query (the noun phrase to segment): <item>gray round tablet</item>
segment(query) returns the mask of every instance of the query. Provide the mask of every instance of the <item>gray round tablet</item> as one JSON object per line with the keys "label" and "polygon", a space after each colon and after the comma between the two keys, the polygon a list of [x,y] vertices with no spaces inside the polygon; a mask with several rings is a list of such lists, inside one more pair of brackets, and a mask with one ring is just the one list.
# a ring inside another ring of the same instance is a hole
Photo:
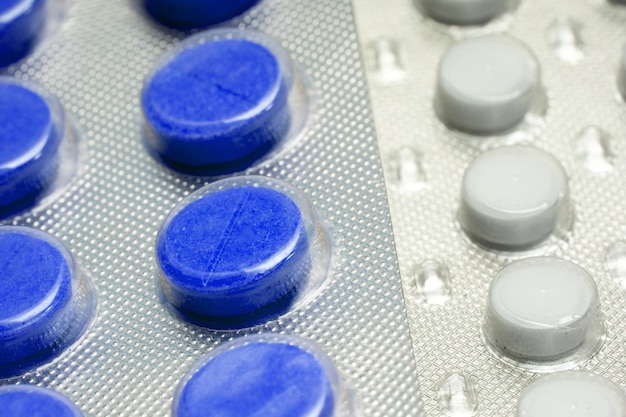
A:
{"label": "gray round tablet", "polygon": [[517,412],[517,417],[626,417],[626,395],[616,384],[601,376],[583,371],[568,371],[548,375],[540,378],[531,383],[522,393],[518,401]]}
{"label": "gray round tablet", "polygon": [[548,238],[563,221],[570,209],[568,183],[566,174],[559,162],[549,154],[539,149],[523,146],[507,146],[488,151],[475,158],[466,169],[462,184],[461,199],[458,218],[462,228],[472,240],[483,246],[495,249],[510,250],[522,250],[535,246]]}
{"label": "gray round tablet", "polygon": [[420,4],[416,5],[420,8],[431,18],[442,23],[456,25],[476,25],[483,24],[495,18],[505,11],[510,2],[507,0],[414,0]]}
{"label": "gray round tablet", "polygon": [[457,42],[448,49],[439,64],[435,108],[438,116],[448,127],[470,133],[481,134],[496,134],[511,129],[522,121],[529,109],[538,84],[539,72],[536,60],[527,48],[517,41],[504,36],[485,36]]}
{"label": "gray round tablet", "polygon": [[573,263],[556,257],[533,257],[512,263],[501,270],[492,281],[489,292],[483,334],[488,344],[500,354],[513,360],[553,361],[574,355],[577,349],[602,336],[604,327],[601,316],[597,287],[593,279],[585,270]]}

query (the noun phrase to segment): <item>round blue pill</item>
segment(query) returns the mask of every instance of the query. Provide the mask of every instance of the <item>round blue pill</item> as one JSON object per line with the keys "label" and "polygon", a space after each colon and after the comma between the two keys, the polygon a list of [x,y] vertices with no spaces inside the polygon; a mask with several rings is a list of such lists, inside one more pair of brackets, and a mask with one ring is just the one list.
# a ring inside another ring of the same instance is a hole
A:
{"label": "round blue pill", "polygon": [[299,207],[286,195],[273,189],[248,186],[239,186],[210,193],[188,204],[165,223],[157,238],[156,253],[161,275],[160,284],[165,301],[188,321],[215,326],[243,326],[265,321],[287,310],[306,283],[311,264],[308,249],[308,240],[305,226]]}
{"label": "round blue pill", "polygon": [[0,211],[4,211],[10,206],[34,197],[54,180],[58,166],[58,150],[62,137],[54,122],[53,115],[47,101],[39,94],[23,85],[2,79],[0,83]]}
{"label": "round blue pill", "polygon": [[27,56],[34,48],[38,42],[45,26],[46,14],[46,0],[2,0],[0,3],[0,67],[4,67],[16,62]]}
{"label": "round blue pill", "polygon": [[231,417],[254,416],[290,417],[330,417],[334,415],[335,401],[331,383],[324,367],[316,357],[307,351],[297,346],[281,343],[256,342],[226,351],[212,358],[196,371],[180,390],[174,405],[174,413],[176,417]]}
{"label": "round blue pill", "polygon": [[66,343],[76,338],[76,333],[84,327],[79,325],[80,318],[72,301],[74,293],[72,282],[76,272],[75,265],[69,252],[54,238],[37,230],[21,227],[1,227],[0,232],[0,377],[14,375],[49,359],[62,349]]}
{"label": "round blue pill", "polygon": [[193,173],[227,173],[245,169],[268,152],[287,135],[290,124],[290,116],[288,106],[288,89],[281,66],[272,52],[260,44],[244,39],[223,39],[204,43],[182,50],[153,74],[145,86],[142,95],[142,104],[146,125],[146,140],[149,147],[162,161],[176,169]]}
{"label": "round blue pill", "polygon": [[233,18],[241,14],[256,4],[260,0],[230,0],[226,1],[222,0],[142,0],[143,5],[148,14],[161,24],[172,27],[183,29],[187,29],[204,27],[222,22]]}
{"label": "round blue pill", "polygon": [[68,399],[62,395],[52,390],[30,385],[14,385],[0,387],[0,409],[3,415],[14,417],[82,417],[83,415],[79,409]]}

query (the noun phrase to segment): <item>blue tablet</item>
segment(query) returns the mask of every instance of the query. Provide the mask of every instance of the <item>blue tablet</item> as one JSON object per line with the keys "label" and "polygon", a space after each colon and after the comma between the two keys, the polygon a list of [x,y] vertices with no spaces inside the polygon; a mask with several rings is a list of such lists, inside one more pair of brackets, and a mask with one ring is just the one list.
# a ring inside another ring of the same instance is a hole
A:
{"label": "blue tablet", "polygon": [[288,86],[279,60],[267,47],[247,39],[230,39],[226,38],[197,44],[181,50],[158,68],[147,80],[142,95],[142,105],[146,129],[146,142],[151,152],[169,166],[180,171],[196,174],[220,174],[229,173],[247,168],[270,151],[285,138],[289,130],[291,119],[288,104]]}
{"label": "blue tablet", "polygon": [[28,55],[34,48],[41,38],[46,21],[46,0],[2,0],[0,3],[0,68],[5,67],[22,59]]}
{"label": "blue tablet", "polygon": [[265,321],[287,310],[307,281],[311,266],[307,233],[303,217],[299,208],[288,195],[270,188],[249,186],[236,186],[207,194],[183,207],[165,222],[157,238],[156,253],[160,274],[160,284],[165,302],[188,321],[213,327],[245,326]]}

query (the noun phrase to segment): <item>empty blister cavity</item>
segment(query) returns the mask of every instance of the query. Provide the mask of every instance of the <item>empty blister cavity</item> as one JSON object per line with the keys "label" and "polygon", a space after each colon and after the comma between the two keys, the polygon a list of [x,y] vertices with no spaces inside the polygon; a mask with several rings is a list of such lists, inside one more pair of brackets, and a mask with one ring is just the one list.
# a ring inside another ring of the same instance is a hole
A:
{"label": "empty blister cavity", "polygon": [[141,99],[145,123],[145,139],[150,152],[167,165],[179,171],[202,175],[218,175],[243,170],[280,148],[301,129],[307,106],[307,101],[287,53],[272,39],[258,32],[225,29],[205,32],[188,39],[158,63],[156,69],[147,77]]}
{"label": "empty blister cavity", "polygon": [[350,395],[331,360],[312,342],[295,336],[273,335],[263,335],[240,338],[220,346],[196,363],[180,382],[175,395],[172,414],[176,417],[230,417],[270,415],[274,417],[351,417],[355,415],[348,399]]}
{"label": "empty blister cavity", "polygon": [[24,227],[5,226],[0,229],[0,379],[22,373],[52,359],[74,343],[85,330],[93,315],[94,307],[93,292],[74,261],[71,254],[64,245],[53,237],[37,230]]}
{"label": "empty blister cavity", "polygon": [[418,266],[414,271],[415,286],[419,295],[423,302],[433,305],[441,305],[445,303],[450,299],[452,291],[451,276],[448,268],[446,265],[434,260],[427,260]]}
{"label": "empty blister cavity", "polygon": [[461,201],[458,216],[461,227],[474,242],[486,248],[508,251],[526,250],[546,241],[553,235],[560,236],[568,230],[572,223],[573,216],[566,173],[561,165],[552,155],[536,148],[520,146],[506,146],[487,151],[475,158],[466,169],[462,182]]}
{"label": "empty blister cavity", "polygon": [[368,52],[368,57],[371,62],[370,67],[378,81],[382,84],[386,85],[395,83],[401,80],[405,77],[405,70],[401,62],[400,55],[400,49],[397,42],[387,39],[381,39],[369,45]]}
{"label": "empty blister cavity", "polygon": [[584,371],[566,371],[543,376],[533,382],[525,388],[519,399],[516,417],[626,417],[626,396],[620,387],[605,377]]}
{"label": "empty blister cavity", "polygon": [[576,156],[579,161],[588,171],[596,173],[604,173],[613,170],[613,162],[615,156],[611,149],[609,138],[607,133],[597,126],[588,126],[581,131],[574,143],[574,149]]}
{"label": "empty blister cavity", "polygon": [[142,6],[149,16],[161,24],[172,27],[182,29],[202,28],[229,20],[245,12],[261,0],[231,0],[227,1],[219,0],[139,0]]}
{"label": "empty blister cavity", "polygon": [[547,39],[550,46],[554,51],[558,58],[567,63],[575,64],[584,58],[583,43],[581,34],[582,24],[577,21],[565,17],[555,18],[548,28],[547,33]]}
{"label": "empty blister cavity", "polygon": [[447,50],[439,63],[435,99],[435,111],[442,122],[448,127],[462,132],[479,135],[496,135],[512,130],[522,123],[542,94],[542,89],[540,84],[538,63],[530,51],[519,42],[508,37],[491,35],[463,40],[455,43]]}
{"label": "empty blister cavity", "polygon": [[506,12],[512,9],[516,2],[509,0],[413,0],[417,8],[425,15],[440,23],[463,26],[474,25],[482,25],[500,16]]}
{"label": "empty blister cavity", "polygon": [[57,392],[49,389],[31,385],[9,385],[0,387],[0,407],[3,415],[14,417],[83,417],[82,413],[69,399]]}
{"label": "empty blister cavity", "polygon": [[67,185],[76,173],[78,162],[78,146],[76,133],[66,121],[64,112],[58,100],[33,83],[25,83],[9,77],[0,77],[0,219],[43,203]]}
{"label": "empty blister cavity", "polygon": [[228,328],[247,327],[268,321],[293,310],[314,296],[327,274],[330,256],[327,237],[312,207],[301,193],[282,181],[256,176],[245,176],[218,181],[194,193],[174,208],[164,223],[157,237],[156,252],[159,274],[159,288],[164,302],[176,315],[189,322],[213,328]]}
{"label": "empty blister cavity", "polygon": [[605,267],[610,277],[615,281],[619,283],[626,288],[626,241],[619,241],[610,247],[605,257]]}
{"label": "empty blister cavity", "polygon": [[617,82],[619,91],[623,100],[626,101],[626,44],[622,48],[619,66]]}
{"label": "empty blister cavity", "polygon": [[479,400],[477,391],[474,382],[468,377],[459,373],[453,373],[448,375],[439,383],[437,393],[440,406],[446,417],[471,417],[476,415],[479,407]]}
{"label": "empty blister cavity", "polygon": [[555,257],[533,257],[511,263],[501,270],[492,281],[489,291],[485,320],[482,331],[487,346],[501,359],[510,364],[524,368],[546,371],[568,368],[588,359],[599,350],[604,340],[605,328],[601,313],[598,291],[594,280],[586,271],[574,263]]}

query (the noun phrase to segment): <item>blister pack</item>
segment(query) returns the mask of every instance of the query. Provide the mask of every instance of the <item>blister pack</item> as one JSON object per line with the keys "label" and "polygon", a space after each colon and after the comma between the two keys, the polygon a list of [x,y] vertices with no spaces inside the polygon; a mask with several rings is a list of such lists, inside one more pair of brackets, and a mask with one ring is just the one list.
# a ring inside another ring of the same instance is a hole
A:
{"label": "blister pack", "polygon": [[623,3],[597,0],[565,1],[503,1],[393,0],[383,5],[373,0],[354,1],[389,196],[391,216],[425,412],[428,416],[539,416],[626,415],[624,366],[625,258],[623,205],[625,200],[624,119],[626,115],[624,57],[626,10]]}
{"label": "blister pack", "polygon": [[0,3],[0,230],[0,408],[2,415],[125,416],[258,415],[340,417],[421,415],[421,401],[389,216],[387,198],[351,2],[347,0],[198,1],[194,0],[10,0]]}

